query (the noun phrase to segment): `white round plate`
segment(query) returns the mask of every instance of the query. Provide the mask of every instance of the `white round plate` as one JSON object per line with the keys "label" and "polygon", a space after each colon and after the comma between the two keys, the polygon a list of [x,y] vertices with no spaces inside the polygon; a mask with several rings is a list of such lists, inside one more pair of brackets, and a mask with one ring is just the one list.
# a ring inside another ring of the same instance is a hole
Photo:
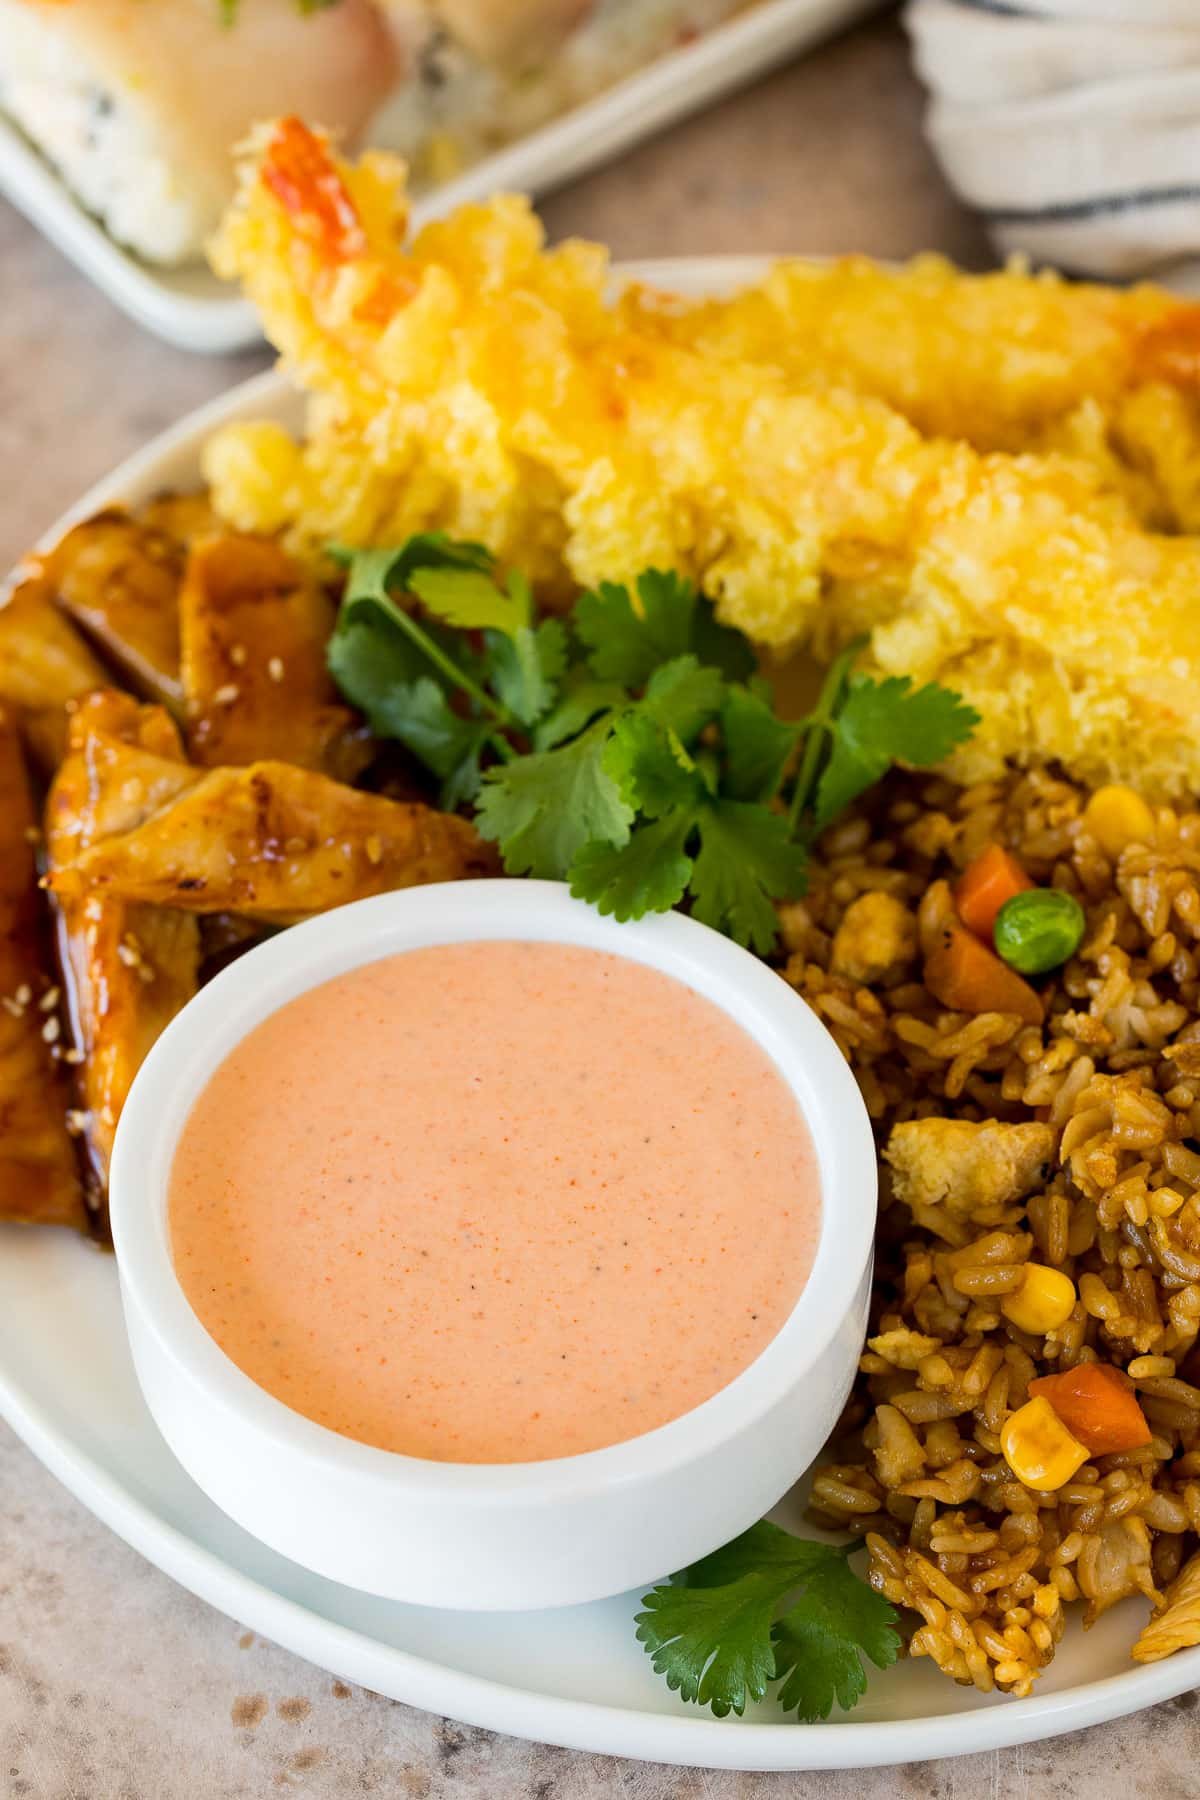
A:
{"label": "white round plate", "polygon": [[[0,1412],[53,1473],[115,1532],[173,1578],[227,1614],[333,1673],[391,1697],[475,1725],[568,1747],[677,1764],[748,1770],[832,1769],[907,1762],[1015,1745],[1126,1715],[1200,1684],[1200,1648],[1140,1669],[1127,1660],[1146,1605],[1128,1600],[1085,1635],[1074,1618],[1057,1657],[1032,1698],[1015,1702],[955,1688],[922,1659],[871,1676],[868,1695],[853,1713],[816,1726],[784,1721],[768,1703],[743,1720],[719,1720],[681,1703],[653,1673],[632,1632],[638,1595],[543,1614],[467,1614],[380,1601],[317,1577],[268,1550],[229,1521],[186,1476],[159,1436],[140,1397],[127,1349],[113,1261],[62,1232],[0,1227]],[[71,516],[114,502],[136,503],[162,488],[197,483],[199,446],[217,423],[267,415],[295,428],[301,418],[298,398],[274,373],[245,384],[168,432],[85,496]],[[761,260],[738,258],[641,265],[623,271],[691,295],[727,289],[761,274]],[[785,1505],[778,1516],[797,1525],[798,1513]]]}

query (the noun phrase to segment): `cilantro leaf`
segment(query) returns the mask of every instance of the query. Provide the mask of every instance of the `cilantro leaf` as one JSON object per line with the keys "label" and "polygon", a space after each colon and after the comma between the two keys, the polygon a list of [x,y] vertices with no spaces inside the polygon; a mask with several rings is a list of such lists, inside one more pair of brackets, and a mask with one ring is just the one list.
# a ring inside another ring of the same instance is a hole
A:
{"label": "cilantro leaf", "polygon": [[636,1615],[637,1637],[651,1657],[654,1668],[685,1701],[709,1706],[717,1717],[744,1713],[747,1700],[760,1700],[774,1676],[775,1654],[771,1633],[772,1620],[779,1601],[778,1584],[769,1574],[749,1573],[730,1585],[698,1589],[661,1585],[643,1597],[644,1610]]}
{"label": "cilantro leaf", "polygon": [[693,915],[761,955],[766,955],[776,942],[777,922],[772,900],[793,897],[804,889],[806,853],[790,836],[786,819],[762,806],[735,800],[717,799],[699,817],[701,840],[690,886],[694,898]]}
{"label": "cilantro leaf", "polygon": [[804,1592],[774,1625],[775,1676],[783,1681],[777,1697],[784,1711],[795,1711],[805,1720],[827,1719],[835,1701],[842,1710],[850,1710],[866,1691],[867,1680],[862,1658],[864,1654],[881,1669],[892,1665],[901,1646],[891,1605],[852,1573],[843,1555],[815,1570],[806,1581]]}
{"label": "cilantro leaf", "polygon": [[551,712],[539,722],[534,735],[536,749],[549,749],[580,732],[600,713],[620,708],[628,703],[629,696],[624,688],[614,682],[601,682],[591,677],[586,669],[578,666],[568,669],[561,686],[558,701]]}
{"label": "cilantro leaf", "polygon": [[365,713],[379,735],[392,735],[383,720],[388,715],[387,693],[390,682],[412,682],[422,675],[435,674],[451,687],[475,681],[475,660],[464,640],[451,641],[434,626],[419,626],[392,596],[391,589],[404,590],[406,573],[424,565],[422,559],[488,556],[479,545],[456,544],[436,532],[411,538],[402,548],[351,552],[334,549],[337,560],[348,561],[349,573],[346,590],[326,653],[329,669],[342,692]]}
{"label": "cilantro leaf", "polygon": [[889,677],[880,682],[861,676],[851,681],[832,722],[832,741],[828,760],[817,785],[813,828],[818,831],[864,791],[877,782],[895,761],[923,768],[941,761],[958,745],[969,739],[980,717],[958,694],[933,682],[914,690],[909,677]]}
{"label": "cilantro leaf", "polygon": [[720,710],[725,683],[717,670],[702,666],[694,654],[687,653],[660,665],[647,682],[641,706],[685,741],[691,740]]}
{"label": "cilantro leaf", "polygon": [[524,577],[514,573],[502,589],[489,572],[473,566],[442,566],[415,567],[405,585],[434,615],[447,624],[460,629],[492,629],[511,638],[521,629],[529,626],[532,616],[532,594]]}
{"label": "cilantro leaf", "polygon": [[648,570],[635,583],[640,610],[627,587],[605,581],[576,600],[574,619],[577,632],[586,649],[588,664],[596,678],[617,681],[629,687],[642,688],[660,664],[689,650],[696,595],[692,584],[671,572]]}
{"label": "cilantro leaf", "polygon": [[684,848],[693,823],[685,813],[676,812],[635,827],[624,846],[596,840],[584,845],[575,857],[570,870],[570,888],[573,896],[592,902],[600,912],[623,922],[677,906],[685,893],[693,865]]}
{"label": "cilantro leaf", "polygon": [[326,656],[328,669],[341,693],[364,714],[373,733],[384,738],[394,735],[397,722],[403,717],[405,693],[414,682],[428,676],[429,665],[417,647],[390,615],[394,608],[391,601],[372,602],[351,612],[344,608],[327,646]]}
{"label": "cilantro leaf", "polygon": [[457,711],[450,698],[457,690],[486,699],[476,684],[478,664],[465,640],[450,639],[435,625],[418,625],[390,595],[388,588],[398,580],[397,571],[418,566],[422,558],[487,557],[477,545],[456,545],[436,534],[427,534],[396,550],[369,551],[352,554],[346,594],[327,648],[327,666],[340,691],[361,710],[377,736],[396,739],[413,752],[442,781],[441,804],[452,808],[473,797],[479,785],[481,759],[485,746],[494,739],[495,723],[476,711]]}
{"label": "cilantro leaf", "polygon": [[566,666],[567,646],[566,630],[559,619],[546,619],[535,630],[527,625],[521,626],[509,637],[497,630],[487,632],[486,642],[490,665],[490,686],[495,695],[514,717],[524,725],[534,725],[553,705],[557,686]]}
{"label": "cilantro leaf", "polygon": [[745,682],[752,676],[757,666],[757,657],[750,641],[741,631],[717,622],[714,606],[705,596],[700,595],[693,620],[692,647],[702,664],[716,668],[729,682]]}
{"label": "cilantro leaf", "polygon": [[682,1576],[689,1587],[707,1587],[724,1585],[755,1571],[772,1571],[793,1585],[827,1560],[830,1547],[824,1543],[799,1537],[764,1518],[729,1543],[689,1566]]}
{"label": "cilantro leaf", "polygon": [[621,845],[628,841],[634,812],[605,766],[605,752],[612,722],[604,716],[573,741],[550,751],[529,753],[488,771],[480,789],[476,823],[482,837],[499,844],[507,872],[563,880],[580,848],[595,839]]}
{"label": "cilantro leaf", "polygon": [[721,710],[721,725],[725,756],[724,789],[733,799],[764,802],[774,798],[798,741],[799,727],[778,718],[769,702],[745,686],[733,685],[726,690]]}
{"label": "cilantro leaf", "polygon": [[742,634],[716,624],[712,607],[690,581],[672,571],[648,569],[635,582],[636,601],[627,586],[605,582],[580,596],[574,609],[575,626],[593,674],[599,679],[616,681],[630,688],[643,688],[660,664],[688,653],[732,679],[742,679],[755,664],[752,648]]}
{"label": "cilantro leaf", "polygon": [[849,1710],[865,1691],[864,1655],[882,1669],[895,1660],[899,1649],[895,1610],[853,1574],[848,1565],[849,1548],[807,1541],[763,1520],[730,1544],[685,1571],[676,1584],[661,1584],[643,1598],[643,1610],[636,1615],[637,1637],[652,1658],[654,1668],[683,1699],[710,1707],[718,1717],[743,1713],[748,1699],[762,1699],[771,1681],[782,1681],[779,1704],[805,1718],[826,1718],[834,1701]]}
{"label": "cilantro leaf", "polygon": [[408,591],[413,574],[420,569],[472,569],[487,573],[493,568],[493,558],[485,546],[472,541],[451,539],[447,534],[437,530],[411,535],[403,545],[364,550],[355,550],[336,544],[329,547],[331,557],[351,570],[350,588],[361,592],[372,591],[385,595],[390,590]]}
{"label": "cilantro leaf", "polygon": [[431,677],[423,676],[413,683],[394,687],[389,692],[385,708],[391,720],[389,734],[410,749],[442,781],[442,803],[449,809],[474,797],[480,783],[480,760],[492,728],[489,721],[463,717],[454,711],[444,690]]}
{"label": "cilantro leaf", "polygon": [[695,764],[675,732],[641,710],[631,710],[616,720],[604,757],[604,765],[627,802],[653,819],[661,816],[676,808],[685,808],[692,814],[708,793]]}

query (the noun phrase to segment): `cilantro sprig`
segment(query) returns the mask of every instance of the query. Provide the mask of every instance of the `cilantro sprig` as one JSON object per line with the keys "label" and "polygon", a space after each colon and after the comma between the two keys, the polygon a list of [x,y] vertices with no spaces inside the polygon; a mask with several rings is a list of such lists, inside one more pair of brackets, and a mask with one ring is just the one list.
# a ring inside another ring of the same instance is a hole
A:
{"label": "cilantro sprig", "polygon": [[346,590],[329,650],[329,667],[342,693],[362,710],[376,735],[400,740],[438,778],[446,807],[474,803],[480,834],[498,845],[508,872],[568,881],[572,892],[620,921],[687,903],[695,916],[765,956],[777,936],[776,902],[802,894],[813,836],[898,760],[921,767],[941,760],[972,731],[977,717],[956,695],[931,683],[915,691],[906,679],[873,680],[853,674],[854,644],[834,663],[811,715],[795,723],[778,717],[747,638],[717,621],[711,603],[690,582],[670,571],[648,569],[630,586],[605,582],[578,597],[569,620],[537,619],[529,583],[516,571],[503,576],[484,547],[430,531],[396,548],[332,553],[349,567]]}
{"label": "cilantro sprig", "polygon": [[[217,0],[218,14],[222,24],[228,27],[236,23],[240,8],[240,0]],[[340,0],[295,0],[296,8],[303,16],[309,16],[340,4]]]}
{"label": "cilantro sprig", "polygon": [[853,663],[868,641],[861,637],[851,642],[831,666],[814,710],[806,722],[806,739],[788,813],[793,830],[815,836],[861,794],[877,783],[895,762],[924,768],[938,763],[969,738],[980,721],[978,713],[951,690],[932,682],[914,690],[909,677],[890,677],[882,681],[852,674]]}
{"label": "cilantro sprig", "polygon": [[764,1699],[769,1685],[780,1683],[776,1697],[781,1708],[809,1722],[827,1718],[835,1703],[845,1711],[855,1706],[867,1688],[864,1657],[883,1670],[895,1661],[900,1649],[896,1610],[855,1575],[846,1561],[855,1546],[833,1546],[801,1539],[765,1520],[643,1598],[643,1610],[636,1615],[637,1635],[657,1671],[684,1701],[709,1707],[717,1717],[743,1713],[748,1702]]}

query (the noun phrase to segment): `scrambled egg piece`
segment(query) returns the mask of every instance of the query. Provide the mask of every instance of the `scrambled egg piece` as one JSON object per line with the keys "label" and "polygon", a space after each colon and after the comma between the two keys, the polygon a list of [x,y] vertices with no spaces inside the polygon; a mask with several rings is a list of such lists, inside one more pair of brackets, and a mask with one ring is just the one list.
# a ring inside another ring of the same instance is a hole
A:
{"label": "scrambled egg piece", "polygon": [[857,898],[846,908],[833,939],[830,967],[833,973],[843,975],[856,982],[869,984],[901,970],[916,958],[918,943],[917,921],[911,911],[896,897],[883,891],[868,891]]}
{"label": "scrambled egg piece", "polygon": [[884,1154],[891,1169],[895,1195],[909,1207],[917,1223],[943,1236],[952,1237],[950,1228],[967,1219],[977,1224],[1001,1224],[1006,1209],[1048,1180],[1054,1166],[1055,1134],[1049,1125],[1036,1122],[1011,1123],[995,1120],[977,1122],[929,1117],[899,1122],[891,1132]]}
{"label": "scrambled egg piece", "polygon": [[[924,435],[889,398],[941,430],[973,413],[971,398],[937,418],[887,383],[884,347],[852,368],[795,346],[768,361],[767,327],[750,346],[753,293],[723,311],[644,292],[619,307],[607,302],[604,252],[580,242],[545,250],[539,224],[524,201],[505,196],[424,228],[408,248],[402,167],[378,154],[349,169],[295,120],[260,134],[215,251],[220,272],[241,278],[287,362],[312,393],[302,446],[273,423],[231,425],[211,440],[205,465],[219,511],[243,530],[285,531],[293,547],[389,542],[431,525],[478,539],[531,574],[546,598],[600,578],[625,579],[651,563],[679,568],[703,583],[726,621],[781,653],[806,645],[820,656],[867,630],[877,668],[950,683],[980,710],[984,724],[954,765],[965,780],[994,774],[1004,760],[1060,760],[1083,781],[1129,779],[1155,796],[1200,787],[1200,739],[1190,718],[1200,665],[1200,542],[1151,533],[1112,455],[981,451],[965,440]],[[1145,292],[1106,312],[1086,289],[1078,319],[1090,321],[1100,349],[1060,353],[1075,372],[1060,383],[1060,408],[1035,417],[1034,380],[995,437],[1056,429],[1084,404],[1098,410],[1163,390],[1186,405],[1186,335],[1196,311]],[[1097,375],[1121,333],[1143,347],[1125,356],[1126,377]],[[922,389],[932,395],[955,372],[934,362]],[[1061,320],[1074,290],[1045,288]],[[913,309],[913,343],[939,314]],[[1142,365],[1172,379],[1139,385]],[[984,356],[974,356],[977,391],[985,385]]]}
{"label": "scrambled egg piece", "polygon": [[1176,1650],[1200,1644],[1200,1552],[1194,1552],[1168,1588],[1161,1604],[1134,1644],[1132,1658],[1142,1663],[1160,1660]]}

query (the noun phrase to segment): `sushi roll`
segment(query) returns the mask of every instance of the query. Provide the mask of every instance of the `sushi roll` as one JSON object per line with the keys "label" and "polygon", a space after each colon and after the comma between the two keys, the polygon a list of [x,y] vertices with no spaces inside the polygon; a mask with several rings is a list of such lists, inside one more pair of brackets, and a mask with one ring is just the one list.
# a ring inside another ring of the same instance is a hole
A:
{"label": "sushi roll", "polygon": [[369,125],[368,142],[406,157],[417,193],[459,174],[472,163],[581,105],[656,59],[692,42],[754,0],[377,0],[401,44],[410,46],[411,76],[397,85]]}
{"label": "sushi roll", "polygon": [[304,0],[0,0],[0,105],[55,168],[83,206],[100,220],[114,239],[149,262],[172,266],[198,258],[232,192],[232,149],[256,119],[284,113],[299,113],[352,143],[385,97],[406,76],[404,35],[386,23],[373,0],[335,0],[320,7]]}

